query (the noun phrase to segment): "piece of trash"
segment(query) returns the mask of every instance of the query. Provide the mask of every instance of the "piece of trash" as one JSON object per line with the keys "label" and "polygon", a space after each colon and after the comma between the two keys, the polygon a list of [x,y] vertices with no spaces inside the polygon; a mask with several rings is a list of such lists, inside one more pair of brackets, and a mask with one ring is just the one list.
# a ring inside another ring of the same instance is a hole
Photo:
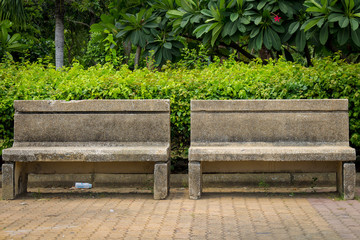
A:
{"label": "piece of trash", "polygon": [[92,188],[92,184],[88,183],[82,183],[78,182],[76,183],[75,184],[75,188],[77,188],[84,189],[84,188],[88,189]]}
{"label": "piece of trash", "polygon": [[112,209],[110,209],[110,212],[113,213],[115,211]]}
{"label": "piece of trash", "polygon": [[25,202],[21,202],[20,205],[27,205],[27,203]]}

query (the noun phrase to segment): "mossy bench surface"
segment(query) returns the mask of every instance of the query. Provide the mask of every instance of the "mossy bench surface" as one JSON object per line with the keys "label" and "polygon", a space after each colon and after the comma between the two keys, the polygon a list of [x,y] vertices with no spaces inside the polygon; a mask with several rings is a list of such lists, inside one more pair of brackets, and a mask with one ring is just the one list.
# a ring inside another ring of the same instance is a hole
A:
{"label": "mossy bench surface", "polygon": [[247,160],[256,161],[348,161],[354,157],[354,149],[346,146],[325,145],[319,146],[318,145],[314,146],[290,145],[280,146],[276,144],[271,146],[263,143],[253,143],[249,144],[233,144],[213,146],[192,146],[190,154],[191,156],[191,161],[249,161]]}
{"label": "mossy bench surface", "polygon": [[[144,172],[148,173],[154,171],[155,184],[154,197],[158,199],[166,197],[168,189],[168,179],[170,152],[170,100],[92,100],[70,101],[45,101],[15,101],[14,134],[14,143],[12,148],[3,150],[3,156],[5,171],[13,174],[15,180],[5,179],[5,183],[10,181],[9,190],[3,193],[3,198],[8,199],[14,198],[17,194],[26,191],[26,179],[28,173],[56,173],[64,170],[64,162],[68,165],[67,173],[78,173],[80,169],[75,169],[76,163],[88,164],[95,163],[125,163],[121,165],[116,164],[108,166],[105,172],[110,173],[126,172],[127,167],[130,174],[135,168],[131,165],[145,163],[135,173]],[[83,171],[96,172],[102,168],[95,164],[91,167],[83,165]],[[161,183],[157,183],[157,179],[164,180],[166,190],[157,191]],[[156,172],[158,168],[167,168],[159,172],[164,172],[165,176],[161,176]],[[52,170],[49,163],[54,164]]]}
{"label": "mossy bench surface", "polygon": [[[317,172],[332,171],[337,173],[342,178],[343,163],[354,161],[356,157],[355,150],[349,146],[348,101],[344,100],[335,100],[205,100],[195,100],[191,102],[191,145],[189,151],[189,173],[190,197],[195,199],[201,196],[201,172],[245,172],[270,172]],[[341,193],[344,189],[343,180],[339,181],[338,189]],[[267,169],[262,165],[269,166],[269,162],[273,165]]]}
{"label": "mossy bench surface", "polygon": [[18,144],[3,153],[7,154],[6,161],[13,162],[56,162],[60,161],[73,162],[139,162],[147,161],[152,162],[167,162],[169,155],[169,144],[148,144],[150,143],[132,144],[114,143],[110,145],[108,144],[101,145],[97,144],[81,144],[58,146],[54,146],[52,143],[49,147],[42,143],[43,144],[29,146],[28,144]]}

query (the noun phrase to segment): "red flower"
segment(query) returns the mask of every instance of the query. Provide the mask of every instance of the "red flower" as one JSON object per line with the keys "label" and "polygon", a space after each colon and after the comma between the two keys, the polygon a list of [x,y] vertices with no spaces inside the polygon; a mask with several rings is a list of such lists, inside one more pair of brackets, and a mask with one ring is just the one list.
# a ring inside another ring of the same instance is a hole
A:
{"label": "red flower", "polygon": [[280,18],[277,14],[274,18],[275,22],[278,21],[276,22],[280,22],[281,16]]}

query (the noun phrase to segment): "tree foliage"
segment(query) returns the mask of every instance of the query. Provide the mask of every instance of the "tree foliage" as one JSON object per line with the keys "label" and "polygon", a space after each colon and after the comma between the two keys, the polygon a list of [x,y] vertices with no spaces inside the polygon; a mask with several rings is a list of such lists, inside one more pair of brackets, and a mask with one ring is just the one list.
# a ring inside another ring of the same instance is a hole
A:
{"label": "tree foliage", "polygon": [[14,23],[18,25],[23,27],[25,25],[26,19],[26,15],[24,10],[23,1],[24,0],[0,0],[0,21],[3,20],[10,20]]}
{"label": "tree foliage", "polygon": [[360,0],[344,0],[340,1],[332,0],[308,0],[304,3],[307,8],[306,11],[310,13],[311,15],[307,21],[302,26],[303,29],[308,32],[308,38],[314,37],[321,45],[326,46],[333,51],[340,50],[348,54],[355,51],[358,51],[360,47],[360,30],[359,26],[360,22]]}
{"label": "tree foliage", "polygon": [[[226,58],[232,53],[237,52],[237,60],[248,62],[258,57],[265,61],[278,58],[282,55],[290,61],[306,59],[307,65],[311,66],[313,57],[324,56],[341,51],[341,57],[349,61],[360,61],[360,0],[254,0],[108,0],[104,1],[94,0],[85,0],[77,1],[65,0],[65,57],[67,66],[76,58],[88,66],[92,64],[107,62],[118,64],[124,63],[144,66],[144,58],[153,58],[155,65],[160,67],[168,61],[177,61],[181,59],[185,47],[190,49],[203,44],[208,52],[210,59],[215,56]],[[52,46],[46,41],[53,38],[54,24],[54,2],[41,0],[24,0],[24,12],[28,23],[23,31],[26,43],[30,44],[29,57],[44,54],[52,55],[53,51],[45,50]],[[91,57],[95,57],[93,61],[82,61]],[[94,51],[95,46],[99,46],[99,51]],[[19,16],[23,14],[11,13]],[[0,0],[1,5],[5,2]],[[39,49],[44,49],[43,53]]]}
{"label": "tree foliage", "polygon": [[13,52],[19,52],[23,51],[26,47],[26,45],[20,43],[19,40],[21,39],[21,35],[18,33],[16,33],[12,35],[10,35],[12,23],[8,20],[2,20],[4,21],[0,21],[0,59],[3,58],[7,58],[13,60],[13,58],[11,54]]}
{"label": "tree foliage", "polygon": [[[340,50],[343,52],[342,57],[347,58],[353,53],[359,54],[360,44],[360,13],[360,0],[297,0],[293,1],[277,0],[264,0],[260,1],[250,0],[166,0],[162,1],[144,1],[142,7],[147,9],[157,21],[147,33],[132,35],[133,40],[143,39],[141,46],[146,52],[155,51],[156,65],[162,65],[168,60],[172,60],[181,54],[181,47],[192,40],[205,45],[211,54],[225,57],[235,50],[244,56],[239,58],[246,61],[259,57],[265,60],[283,55],[289,60],[293,60],[297,56],[305,56],[308,66],[312,64],[311,59],[314,54],[334,53]],[[129,21],[128,15],[121,14],[114,18],[115,23]],[[126,31],[115,24],[115,31],[123,31],[117,36],[124,35]]]}

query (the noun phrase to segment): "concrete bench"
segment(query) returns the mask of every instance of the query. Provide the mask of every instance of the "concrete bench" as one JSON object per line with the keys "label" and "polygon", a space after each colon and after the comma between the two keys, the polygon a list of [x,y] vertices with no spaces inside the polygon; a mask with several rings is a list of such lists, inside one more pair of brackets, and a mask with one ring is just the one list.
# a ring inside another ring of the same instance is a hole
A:
{"label": "concrete bench", "polygon": [[170,100],[106,100],[50,101],[14,101],[15,110],[14,125],[14,143],[12,148],[3,150],[3,162],[2,168],[3,174],[2,199],[13,199],[17,195],[27,191],[27,178],[29,173],[48,174],[54,174],[71,173],[75,174],[94,173],[154,173],[154,199],[163,199],[167,197],[169,186],[170,152]]}
{"label": "concrete bench", "polygon": [[337,172],[337,190],[344,195],[344,199],[353,199],[354,197],[356,175],[354,162],[356,158],[355,150],[349,146],[348,100],[237,100],[233,101],[225,100],[193,100],[191,104],[191,145],[189,151],[189,194],[191,199],[197,199],[201,197],[202,189],[202,173],[212,173],[216,172],[227,173],[236,172],[240,173],[287,172],[306,172],[310,173],[323,172]]}

